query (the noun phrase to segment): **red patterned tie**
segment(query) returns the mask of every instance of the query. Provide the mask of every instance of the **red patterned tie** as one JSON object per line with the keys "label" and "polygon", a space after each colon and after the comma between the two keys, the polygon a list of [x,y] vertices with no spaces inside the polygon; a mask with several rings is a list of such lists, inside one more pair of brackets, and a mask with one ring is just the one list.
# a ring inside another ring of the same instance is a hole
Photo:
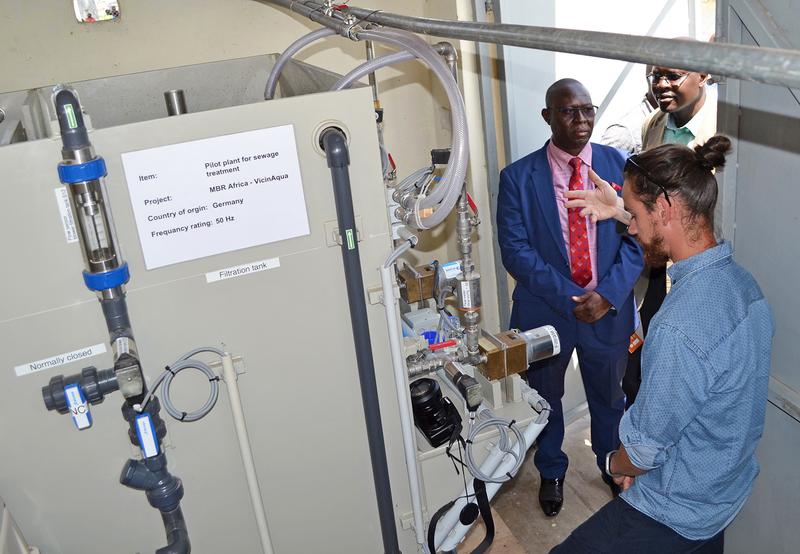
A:
{"label": "red patterned tie", "polygon": [[[573,281],[581,287],[585,287],[592,279],[592,270],[588,239],[587,224],[586,218],[579,215],[580,208],[568,208],[568,214],[571,270]],[[583,190],[583,185],[581,174],[581,158],[575,157],[568,161],[573,170],[569,183],[569,190]]]}

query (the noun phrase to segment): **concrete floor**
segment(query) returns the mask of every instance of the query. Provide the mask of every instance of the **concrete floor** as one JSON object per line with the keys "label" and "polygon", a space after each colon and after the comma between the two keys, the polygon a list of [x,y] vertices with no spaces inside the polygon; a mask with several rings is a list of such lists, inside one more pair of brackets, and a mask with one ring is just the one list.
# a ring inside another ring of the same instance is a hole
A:
{"label": "concrete floor", "polygon": [[[532,451],[518,474],[512,482],[504,486],[493,500],[494,518],[496,531],[494,542],[487,552],[494,554],[547,554],[550,549],[564,540],[573,530],[612,498],[610,490],[602,480],[591,447],[589,434],[589,416],[584,416],[568,426],[565,434],[564,449],[571,461],[565,481],[564,491],[565,501],[560,514],[552,519],[543,515],[538,503],[539,475],[532,462]],[[483,540],[485,531],[482,524],[477,524],[457,551],[469,552]]]}

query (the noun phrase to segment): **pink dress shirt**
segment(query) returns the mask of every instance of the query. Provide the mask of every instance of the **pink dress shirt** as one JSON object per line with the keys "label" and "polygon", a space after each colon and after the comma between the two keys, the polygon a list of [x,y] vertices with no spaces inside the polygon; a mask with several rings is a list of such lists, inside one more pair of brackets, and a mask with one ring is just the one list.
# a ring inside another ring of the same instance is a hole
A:
{"label": "pink dress shirt", "polygon": [[[572,175],[572,168],[568,163],[574,156],[556,147],[551,140],[547,148],[547,157],[551,171],[556,201],[562,233],[566,250],[569,256],[569,232],[568,213],[565,203],[567,199],[565,194],[569,189],[569,182]],[[587,232],[592,270],[592,279],[584,288],[588,291],[594,290],[597,285],[597,258],[596,225],[587,219]],[[587,174],[592,161],[592,152],[591,143],[587,143],[583,150],[577,155],[581,160],[581,177],[584,190],[594,188]]]}

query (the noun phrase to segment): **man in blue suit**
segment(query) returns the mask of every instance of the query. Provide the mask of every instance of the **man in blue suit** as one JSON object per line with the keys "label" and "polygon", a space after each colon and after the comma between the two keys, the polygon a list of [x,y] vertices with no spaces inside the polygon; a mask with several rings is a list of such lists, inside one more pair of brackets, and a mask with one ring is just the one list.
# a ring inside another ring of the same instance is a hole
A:
{"label": "man in blue suit", "polygon": [[624,396],[621,386],[628,355],[629,338],[634,329],[633,286],[643,267],[642,253],[636,242],[625,233],[619,234],[613,221],[593,222],[579,215],[579,209],[566,209],[564,193],[569,190],[592,188],[589,172],[593,171],[607,181],[621,183],[625,158],[615,149],[590,142],[596,109],[586,88],[575,79],[561,79],[548,89],[542,116],[551,128],[552,138],[543,147],[510,165],[501,172],[497,216],[498,237],[504,266],[517,282],[513,295],[511,327],[526,330],[550,323],[557,329],[561,342],[561,355],[531,365],[527,373],[528,382],[551,404],[549,423],[540,436],[534,462],[541,475],[539,502],[546,516],[557,516],[563,503],[563,484],[569,460],[561,449],[564,433],[562,403],[565,372],[572,353],[576,349],[590,413],[592,446],[604,480],[616,495],[620,490],[604,472],[605,454],[619,447],[618,427],[624,408]]}

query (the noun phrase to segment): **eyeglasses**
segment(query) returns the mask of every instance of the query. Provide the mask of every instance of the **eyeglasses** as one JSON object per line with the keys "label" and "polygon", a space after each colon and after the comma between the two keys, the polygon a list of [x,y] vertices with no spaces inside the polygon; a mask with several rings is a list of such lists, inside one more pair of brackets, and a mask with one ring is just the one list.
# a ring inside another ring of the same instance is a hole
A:
{"label": "eyeglasses", "polygon": [[648,180],[658,187],[663,193],[668,204],[671,208],[671,201],[666,188],[652,177],[643,167],[636,162],[638,155],[635,154],[627,159],[623,172],[627,172],[629,166],[633,167]]}
{"label": "eyeglasses", "polygon": [[598,106],[591,105],[593,106],[576,107],[564,108],[552,108],[566,117],[572,119],[576,118],[580,114],[581,114],[588,119],[592,118],[597,114]]}
{"label": "eyeglasses", "polygon": [[649,81],[651,87],[659,83],[662,79],[666,79],[671,86],[680,86],[689,74],[690,73],[669,72],[665,73],[653,72],[647,75],[648,83]]}

